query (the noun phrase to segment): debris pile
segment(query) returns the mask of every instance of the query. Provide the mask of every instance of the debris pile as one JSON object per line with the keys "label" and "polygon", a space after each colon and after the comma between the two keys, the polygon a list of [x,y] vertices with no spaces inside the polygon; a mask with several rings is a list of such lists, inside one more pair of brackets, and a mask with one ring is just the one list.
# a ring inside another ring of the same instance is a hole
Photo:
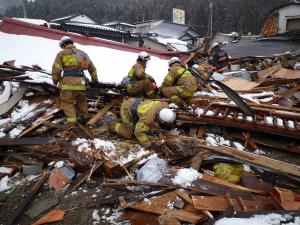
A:
{"label": "debris pile", "polygon": [[[107,124],[107,117],[119,117],[120,104],[127,93],[119,85],[102,83],[88,90],[90,119],[84,124],[69,125],[64,123],[64,116],[59,107],[58,88],[52,84],[51,75],[37,66],[17,68],[11,62],[0,65],[1,88],[0,93],[0,144],[1,148],[0,179],[0,204],[1,210],[6,216],[1,218],[0,223],[13,224],[19,221],[35,224],[41,224],[60,221],[60,224],[74,224],[77,213],[82,213],[83,224],[116,224],[128,221],[132,224],[235,224],[239,223],[288,224],[299,224],[300,213],[300,159],[300,83],[299,56],[286,54],[270,58],[251,58],[231,59],[231,66],[238,69],[222,74],[214,73],[208,80],[205,74],[211,66],[207,61],[206,54],[199,51],[182,57],[188,67],[198,63],[199,90],[183,107],[172,103],[168,106],[177,112],[176,129],[170,130],[157,130],[152,132],[163,147],[161,152],[143,148],[134,140],[125,140],[111,133]],[[236,95],[243,99],[243,105]]]}

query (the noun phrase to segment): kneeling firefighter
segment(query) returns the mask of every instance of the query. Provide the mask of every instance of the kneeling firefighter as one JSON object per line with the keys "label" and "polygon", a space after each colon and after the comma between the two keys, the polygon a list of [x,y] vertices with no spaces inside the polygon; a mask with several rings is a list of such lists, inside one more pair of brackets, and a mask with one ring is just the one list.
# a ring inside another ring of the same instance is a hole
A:
{"label": "kneeling firefighter", "polygon": [[84,75],[84,70],[88,70],[91,76],[93,82],[97,82],[97,72],[95,67],[88,55],[84,52],[76,48],[73,41],[70,37],[65,36],[61,39],[59,44],[62,49],[57,55],[54,62],[52,69],[52,79],[54,84],[57,85],[59,82],[60,94],[60,99],[61,103],[60,106],[63,110],[66,117],[67,123],[77,123],[77,117],[81,118],[86,119],[88,112],[87,100],[86,93],[86,79]]}
{"label": "kneeling firefighter", "polygon": [[129,72],[127,77],[124,78],[122,82],[125,87],[126,91],[133,96],[137,96],[154,97],[157,86],[155,81],[151,76],[146,73],[145,72],[145,71],[147,64],[151,57],[150,56],[147,52],[141,51],[138,55],[136,63],[132,66]]}
{"label": "kneeling firefighter", "polygon": [[184,99],[186,99],[192,97],[197,90],[198,88],[198,84],[196,78],[192,75],[188,69],[186,69],[180,65],[181,62],[179,58],[175,57],[174,57],[170,59],[168,63],[169,67],[169,71],[164,80],[159,90],[159,94],[163,93],[162,94],[176,103],[182,103]]}
{"label": "kneeling firefighter", "polygon": [[148,136],[151,128],[159,127],[164,125],[169,126],[175,123],[176,119],[176,114],[172,110],[168,108],[168,103],[160,101],[150,100],[143,100],[139,98],[131,98],[123,101],[121,105],[120,111],[122,122],[118,122],[113,124],[113,128],[116,133],[123,137],[131,139],[134,133],[134,135],[142,146],[146,148],[158,149],[158,146],[154,142],[154,137]]}

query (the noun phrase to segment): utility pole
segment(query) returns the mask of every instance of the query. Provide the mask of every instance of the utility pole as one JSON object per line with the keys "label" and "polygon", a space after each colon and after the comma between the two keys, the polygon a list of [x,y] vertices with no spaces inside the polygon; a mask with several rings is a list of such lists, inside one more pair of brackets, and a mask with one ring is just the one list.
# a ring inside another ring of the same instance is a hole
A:
{"label": "utility pole", "polygon": [[209,12],[210,10],[209,14],[209,18],[208,29],[208,36],[211,37],[212,37],[213,27],[213,10],[214,0],[209,0]]}

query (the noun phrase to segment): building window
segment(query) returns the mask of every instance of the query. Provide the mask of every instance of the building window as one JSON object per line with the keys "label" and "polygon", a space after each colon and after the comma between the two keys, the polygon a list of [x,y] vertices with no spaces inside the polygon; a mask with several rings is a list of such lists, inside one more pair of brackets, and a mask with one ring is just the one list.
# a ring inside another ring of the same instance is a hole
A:
{"label": "building window", "polygon": [[294,18],[292,19],[287,19],[286,27],[286,31],[293,31],[300,30],[300,18]]}

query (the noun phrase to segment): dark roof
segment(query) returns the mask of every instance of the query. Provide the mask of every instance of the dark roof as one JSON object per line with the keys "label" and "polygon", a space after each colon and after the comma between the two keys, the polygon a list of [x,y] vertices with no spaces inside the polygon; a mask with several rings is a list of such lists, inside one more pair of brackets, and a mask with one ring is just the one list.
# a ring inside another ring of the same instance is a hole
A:
{"label": "dark roof", "polygon": [[163,22],[154,28],[149,31],[151,33],[156,33],[163,36],[167,36],[171,37],[178,38],[178,39],[182,37],[186,34],[188,30],[191,30],[197,34],[196,36],[200,36],[200,33],[195,29],[188,25],[179,24],[166,21],[163,21]]}
{"label": "dark roof", "polygon": [[64,22],[73,18],[84,14],[91,19],[96,22],[95,20],[85,13],[84,12],[78,13],[74,14],[59,18],[54,19],[49,22],[57,22],[55,23],[59,22],[57,23],[61,22]]}
{"label": "dark roof", "polygon": [[300,5],[300,1],[298,0],[291,0],[291,1],[285,4],[273,9],[271,12],[275,11],[282,8],[292,5]]}
{"label": "dark roof", "polygon": [[239,42],[225,45],[223,49],[227,51],[228,55],[232,58],[256,57],[261,57],[265,56],[269,57],[273,56],[277,54],[282,54],[286,52],[289,52],[300,53],[300,41],[292,40],[291,40],[287,38],[282,37],[278,38],[275,38],[255,40],[240,40]]}
{"label": "dark roof", "polygon": [[136,25],[138,24],[149,23],[163,20],[161,19],[152,19],[154,20],[150,20],[137,22],[133,23]]}

